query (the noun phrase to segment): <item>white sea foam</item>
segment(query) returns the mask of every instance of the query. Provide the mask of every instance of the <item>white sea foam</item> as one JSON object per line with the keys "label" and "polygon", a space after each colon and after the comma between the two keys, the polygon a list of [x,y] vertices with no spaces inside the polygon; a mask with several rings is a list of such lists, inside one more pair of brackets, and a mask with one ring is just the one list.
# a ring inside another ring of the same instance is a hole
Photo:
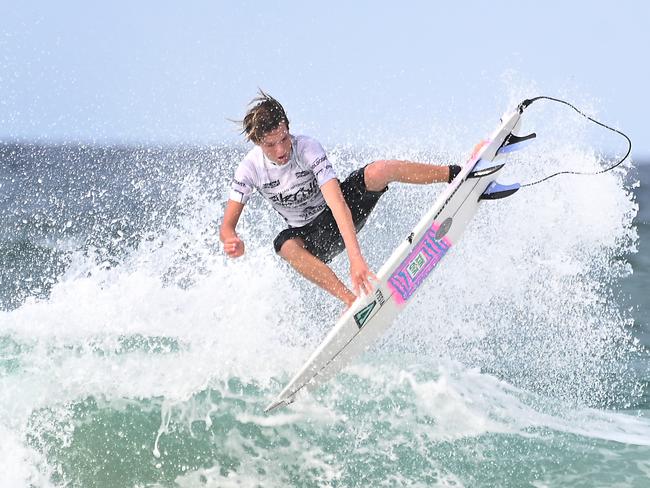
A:
{"label": "white sea foam", "polygon": [[[14,486],[49,483],[42,456],[25,439],[35,412],[47,407],[62,420],[73,416],[66,406],[92,396],[110,404],[154,398],[164,413],[159,436],[166,436],[166,421],[203,420],[208,428],[219,403],[195,400],[205,390],[217,391],[222,399],[245,402],[234,419],[272,432],[279,428],[289,441],[275,459],[295,459],[314,470],[324,486],[342,477],[326,448],[310,445],[289,427],[303,423],[324,435],[332,425],[346,424],[358,437],[358,449],[365,450],[375,422],[384,422],[389,435],[378,439],[378,448],[390,452],[406,434],[441,443],[493,433],[532,435],[541,428],[635,445],[648,445],[650,425],[647,419],[588,407],[619,399],[618,383],[630,384],[625,356],[634,350],[626,329],[630,319],[613,304],[612,289],[629,268],[615,257],[633,248],[636,236],[631,221],[638,208],[623,188],[621,171],[593,177],[564,176],[520,192],[509,199],[487,203],[381,344],[322,390],[269,417],[260,410],[310,353],[341,310],[338,304],[294,275],[272,252],[269,243],[278,225],[262,207],[244,214],[241,229],[248,251],[245,257],[233,262],[222,256],[215,243],[214,220],[221,214],[220,202],[211,201],[189,181],[184,189],[192,203],[177,227],[143,239],[140,246],[117,264],[104,263],[89,252],[73,254],[71,265],[46,300],[30,299],[16,310],[0,313],[0,333],[19,345],[17,370],[1,377],[0,420],[0,470]],[[584,134],[560,114],[549,116],[531,149],[511,157],[503,179],[527,181],[561,169],[592,170],[598,168],[598,157],[581,142]],[[392,186],[365,228],[360,241],[375,269],[416,222],[441,189]],[[252,481],[262,466],[271,479],[284,480],[281,467],[250,456],[251,442],[233,430],[227,443]],[[224,475],[218,468],[187,472],[175,481],[180,485],[245,486],[247,477]],[[452,132],[441,142],[446,158],[461,161],[466,155]],[[428,467],[441,486],[461,486],[453,474],[434,464]],[[345,277],[348,263],[339,257],[333,267]],[[418,148],[395,150],[390,156],[412,155]],[[243,385],[240,393],[227,386],[234,378]],[[420,155],[437,156],[421,148]],[[488,134],[496,120],[484,128]]]}

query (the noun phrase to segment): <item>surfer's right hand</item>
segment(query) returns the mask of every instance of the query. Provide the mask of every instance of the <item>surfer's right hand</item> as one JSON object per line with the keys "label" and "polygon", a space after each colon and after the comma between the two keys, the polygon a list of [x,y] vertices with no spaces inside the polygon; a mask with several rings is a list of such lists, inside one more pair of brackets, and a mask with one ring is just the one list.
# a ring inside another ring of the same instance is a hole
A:
{"label": "surfer's right hand", "polygon": [[351,283],[352,281],[353,292],[356,296],[360,296],[360,294],[369,295],[372,291],[373,287],[371,280],[377,281],[377,279],[374,273],[369,268],[363,257],[359,257],[351,260],[350,267]]}
{"label": "surfer's right hand", "polygon": [[223,242],[224,250],[227,255],[232,258],[236,258],[241,256],[245,253],[245,248],[244,244],[242,240],[235,236],[235,237],[226,238]]}

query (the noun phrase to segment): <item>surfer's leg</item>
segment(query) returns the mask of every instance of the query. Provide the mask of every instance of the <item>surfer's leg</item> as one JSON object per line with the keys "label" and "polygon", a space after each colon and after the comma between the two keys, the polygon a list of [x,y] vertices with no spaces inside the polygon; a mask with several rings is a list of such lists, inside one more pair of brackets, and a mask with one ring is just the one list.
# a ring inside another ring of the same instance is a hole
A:
{"label": "surfer's leg", "polygon": [[279,255],[283,258],[297,271],[304,277],[313,283],[319,286],[335,297],[343,301],[346,305],[350,306],[354,301],[356,297],[339,279],[329,266],[309,252],[304,246],[304,242],[300,238],[286,240],[282,245],[279,251]]}
{"label": "surfer's leg", "polygon": [[399,182],[417,184],[429,184],[439,182],[446,182],[450,181],[450,173],[453,171],[450,166],[443,166],[409,161],[395,160],[378,160],[366,165],[364,172],[364,176],[366,187],[369,191],[382,191],[390,182]]}

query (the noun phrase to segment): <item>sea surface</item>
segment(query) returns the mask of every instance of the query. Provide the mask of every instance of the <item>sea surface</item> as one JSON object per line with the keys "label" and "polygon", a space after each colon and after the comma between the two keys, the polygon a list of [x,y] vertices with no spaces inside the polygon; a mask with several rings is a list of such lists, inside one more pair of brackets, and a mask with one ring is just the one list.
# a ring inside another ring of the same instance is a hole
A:
{"label": "sea surface", "polygon": [[[0,487],[435,487],[648,487],[650,479],[650,165],[628,160],[612,171],[596,176],[560,176],[499,201],[485,202],[462,238],[450,251],[385,337],[335,379],[283,409],[265,415],[262,411],[322,339],[341,312],[341,305],[299,277],[273,253],[271,242],[283,223],[259,197],[250,200],[239,226],[247,254],[233,261],[222,253],[217,236],[231,176],[246,147],[111,146],[6,142],[0,146]],[[561,169],[592,171],[606,167],[615,155],[604,157],[584,138],[558,123],[538,131],[538,141],[508,158],[503,182],[530,181]],[[442,185],[419,187],[395,184],[383,198],[359,238],[368,261],[376,271],[440,193]],[[340,176],[374,159],[387,156],[448,163],[464,161],[473,145],[460,137],[435,146],[325,147]],[[332,263],[347,280],[347,259],[342,255]]]}

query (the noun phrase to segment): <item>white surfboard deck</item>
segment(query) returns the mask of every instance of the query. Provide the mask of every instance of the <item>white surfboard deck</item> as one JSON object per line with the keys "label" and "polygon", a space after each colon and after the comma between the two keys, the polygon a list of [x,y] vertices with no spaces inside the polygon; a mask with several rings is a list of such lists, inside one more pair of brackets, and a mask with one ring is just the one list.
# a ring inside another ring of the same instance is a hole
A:
{"label": "white surfboard deck", "polygon": [[[501,198],[513,193],[519,186],[501,187],[494,182],[504,164],[495,161],[498,155],[509,151],[522,139],[511,135],[517,128],[523,110],[519,108],[513,112],[504,115],[499,126],[486,141],[478,145],[458,176],[450,183],[404,241],[398,247],[377,273],[378,280],[372,295],[359,297],[354,303],[339,319],[319,346],[286,386],[266,408],[265,412],[292,403],[299,392],[306,389],[312,390],[332,377],[379,338],[446,254],[457,242],[478,208],[483,194],[493,192],[483,198]],[[534,134],[525,138],[534,138]]]}

